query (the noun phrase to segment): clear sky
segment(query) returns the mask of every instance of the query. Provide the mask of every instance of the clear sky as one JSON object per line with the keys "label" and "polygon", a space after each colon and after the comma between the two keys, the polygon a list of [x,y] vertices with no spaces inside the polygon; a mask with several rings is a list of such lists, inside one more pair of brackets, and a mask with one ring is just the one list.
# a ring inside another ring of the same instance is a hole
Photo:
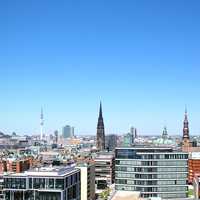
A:
{"label": "clear sky", "polygon": [[39,132],[39,119],[41,105],[44,109],[45,129],[50,133],[66,124],[70,124],[76,126],[76,132],[95,134],[98,114],[99,101],[102,101],[106,133],[117,133],[128,132],[130,125],[137,127],[140,134],[161,133],[163,126],[167,125],[169,134],[182,134],[182,125],[185,103],[188,108],[191,134],[200,134],[200,11],[200,1],[178,0],[84,0],[9,0],[0,2],[0,130],[8,134],[14,131],[21,134],[26,133],[30,134]]}

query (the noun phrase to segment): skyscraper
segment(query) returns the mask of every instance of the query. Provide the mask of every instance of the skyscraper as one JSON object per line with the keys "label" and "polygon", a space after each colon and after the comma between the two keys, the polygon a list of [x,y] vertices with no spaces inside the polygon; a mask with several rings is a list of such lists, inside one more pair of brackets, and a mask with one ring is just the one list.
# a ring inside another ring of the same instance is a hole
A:
{"label": "skyscraper", "polygon": [[74,129],[75,129],[72,125],[71,130],[71,137],[74,138]]}
{"label": "skyscraper", "polygon": [[63,127],[62,130],[62,134],[63,138],[70,138],[71,136],[71,126],[67,125]]}
{"label": "skyscraper", "polygon": [[97,137],[96,146],[99,151],[100,149],[100,151],[105,149],[105,139],[104,124],[102,112],[102,106],[100,101],[99,118],[98,116],[97,131]]}

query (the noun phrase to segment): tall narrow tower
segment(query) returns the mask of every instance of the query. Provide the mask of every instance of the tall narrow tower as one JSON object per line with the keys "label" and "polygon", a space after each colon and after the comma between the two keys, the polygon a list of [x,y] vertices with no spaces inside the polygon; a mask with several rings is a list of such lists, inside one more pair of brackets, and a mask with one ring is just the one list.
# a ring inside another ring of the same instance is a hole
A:
{"label": "tall narrow tower", "polygon": [[187,109],[185,109],[185,115],[183,125],[183,131],[182,146],[183,148],[187,148],[192,146],[192,143],[190,143],[189,130],[189,125],[187,113]]}
{"label": "tall narrow tower", "polygon": [[99,151],[100,149],[100,151],[105,149],[105,139],[104,124],[102,112],[102,106],[100,101],[99,118],[98,116],[97,131],[97,137],[96,146]]}
{"label": "tall narrow tower", "polygon": [[189,140],[189,125],[187,113],[187,109],[185,107],[185,115],[183,125],[183,140]]}
{"label": "tall narrow tower", "polygon": [[40,140],[43,140],[43,127],[44,123],[43,114],[43,108],[41,108],[40,121]]}

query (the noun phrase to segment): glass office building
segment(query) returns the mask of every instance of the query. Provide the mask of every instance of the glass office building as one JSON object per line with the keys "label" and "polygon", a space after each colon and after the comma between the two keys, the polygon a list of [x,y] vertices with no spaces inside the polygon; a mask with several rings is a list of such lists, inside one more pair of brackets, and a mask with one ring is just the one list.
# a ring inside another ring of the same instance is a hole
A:
{"label": "glass office building", "polygon": [[146,198],[151,197],[160,197],[164,199],[175,198],[183,198],[187,197],[188,185],[187,187],[188,165],[188,154],[186,153],[174,151],[172,148],[156,147],[131,147],[129,148],[116,148],[115,154],[116,158],[115,165],[115,184],[116,190],[135,191],[140,191],[142,197]]}
{"label": "glass office building", "polygon": [[17,173],[4,175],[3,180],[4,178],[4,186],[3,190],[5,195],[5,200],[80,200],[80,170],[73,167],[51,167],[47,168],[37,168],[33,171],[29,171],[22,173]]}

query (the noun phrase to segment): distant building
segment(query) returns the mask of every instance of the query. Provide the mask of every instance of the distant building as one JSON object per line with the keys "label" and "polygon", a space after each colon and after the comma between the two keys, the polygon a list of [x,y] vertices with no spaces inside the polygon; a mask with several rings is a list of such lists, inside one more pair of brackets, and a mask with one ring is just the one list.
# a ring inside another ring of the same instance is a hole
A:
{"label": "distant building", "polygon": [[58,130],[54,131],[54,140],[55,144],[58,144],[58,131],[56,131]]}
{"label": "distant building", "polygon": [[184,148],[191,147],[192,146],[190,142],[189,129],[189,125],[187,113],[187,110],[185,110],[185,116],[183,124],[183,135],[182,144],[183,148],[186,147]]}
{"label": "distant building", "polygon": [[156,146],[164,146],[169,147],[169,146],[173,147],[177,146],[177,145],[176,141],[169,137],[167,131],[167,127],[165,126],[162,133],[162,136],[157,138],[152,141],[152,143]]}
{"label": "distant building", "polygon": [[186,198],[188,189],[187,181],[188,173],[188,153],[179,152],[175,151],[171,148],[163,147],[153,147],[149,146],[143,147],[133,147],[128,147],[116,148],[115,169],[115,189],[118,191],[122,190],[129,191],[140,191],[143,198],[160,197],[164,199],[177,198]]}
{"label": "distant building", "polygon": [[38,200],[50,199],[61,200],[80,200],[80,170],[73,167],[43,167],[41,168],[36,168],[33,170],[22,173],[14,173],[3,175],[4,187],[3,191],[5,195],[5,199],[14,200],[27,200],[25,199]]}
{"label": "distant building", "polygon": [[110,151],[116,150],[115,149],[117,146],[117,135],[111,134],[106,136],[105,137],[105,142],[106,146],[105,144],[107,150]]}
{"label": "distant building", "polygon": [[97,128],[96,143],[96,148],[100,151],[105,150],[105,137],[104,124],[102,112],[102,106],[100,101],[99,117],[98,118]]}
{"label": "distant building", "polygon": [[123,136],[122,146],[127,147],[133,146],[134,142],[134,135],[131,133],[127,133],[127,134]]}
{"label": "distant building", "polygon": [[32,164],[32,158],[17,159],[13,159],[13,158],[11,159],[6,159],[0,160],[0,173],[7,172],[13,172],[20,173],[30,169],[30,168]]}
{"label": "distant building", "polygon": [[62,134],[63,138],[70,138],[74,137],[74,127],[72,127],[68,125],[67,125],[63,127],[62,130]]}
{"label": "distant building", "polygon": [[103,190],[107,188],[112,184],[114,183],[115,171],[114,159],[114,155],[111,154],[101,153],[94,159],[95,163],[95,180],[97,191],[97,193],[102,191]]}
{"label": "distant building", "polygon": [[195,141],[191,140],[190,141],[189,130],[189,124],[188,119],[187,110],[185,110],[185,115],[183,125],[183,130],[182,145],[182,151],[187,152],[200,152],[200,148],[198,145],[197,147],[197,142],[194,140]]}
{"label": "distant building", "polygon": [[71,128],[71,137],[72,137],[76,136],[74,134],[74,129],[76,128],[72,127]]}
{"label": "distant building", "polygon": [[79,163],[77,167],[78,168],[80,169],[81,173],[81,200],[94,200],[95,198],[95,167],[94,163]]}

